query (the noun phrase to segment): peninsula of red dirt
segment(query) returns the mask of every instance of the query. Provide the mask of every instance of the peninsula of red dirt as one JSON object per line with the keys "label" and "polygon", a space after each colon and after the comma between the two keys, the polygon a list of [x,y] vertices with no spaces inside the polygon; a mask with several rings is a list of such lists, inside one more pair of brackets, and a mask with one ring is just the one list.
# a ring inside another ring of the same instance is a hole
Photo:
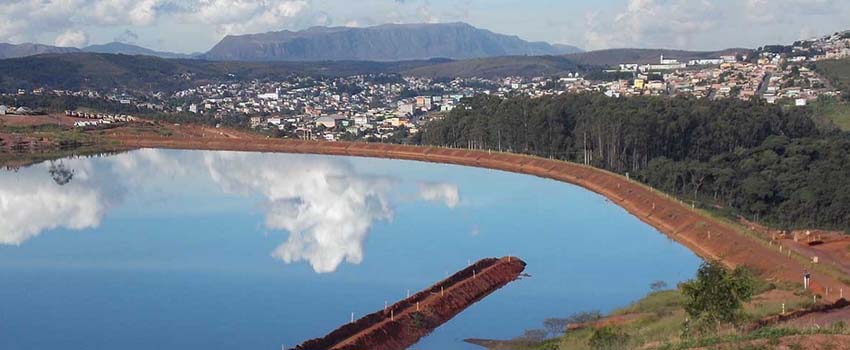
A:
{"label": "peninsula of red dirt", "polygon": [[310,340],[296,347],[295,350],[405,350],[470,306],[511,282],[519,278],[526,265],[521,259],[514,257],[505,257],[500,259],[492,258],[484,259],[473,264],[442,281],[385,309],[366,316],[352,323],[343,326],[322,338]]}

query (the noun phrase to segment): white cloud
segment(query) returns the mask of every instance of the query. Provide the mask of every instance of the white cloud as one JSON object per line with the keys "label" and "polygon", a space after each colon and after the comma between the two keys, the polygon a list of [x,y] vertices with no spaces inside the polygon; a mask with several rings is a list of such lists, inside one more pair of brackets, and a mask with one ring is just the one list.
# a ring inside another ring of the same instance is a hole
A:
{"label": "white cloud", "polygon": [[60,34],[54,41],[54,45],[62,47],[75,47],[79,48],[87,45],[89,41],[88,34],[83,31],[79,30],[69,30]]}
{"label": "white cloud", "polygon": [[[393,216],[389,195],[400,183],[392,178],[358,174],[349,161],[339,158],[228,152],[178,152],[144,149],[114,156],[95,162],[88,159],[62,160],[67,167],[74,170],[73,179],[63,186],[57,185],[48,173],[49,165],[45,163],[23,169],[20,173],[0,172],[0,216],[3,220],[0,230],[0,244],[19,245],[47,230],[62,228],[77,230],[97,228],[108,210],[120,204],[130,189],[149,192],[159,190],[160,182],[151,179],[208,178],[225,192],[259,197],[265,214],[265,226],[270,229],[288,231],[289,237],[272,252],[272,256],[287,263],[307,261],[317,273],[332,273],[344,262],[360,264],[364,256],[364,243],[375,222],[392,220]],[[461,201],[457,186],[438,183],[420,185],[420,199],[444,203],[452,209]]]}
{"label": "white cloud", "polygon": [[199,0],[194,4],[190,6],[191,10],[183,14],[185,21],[213,25],[219,34],[241,34],[282,29],[292,22],[294,18],[304,13],[309,8],[309,3],[305,0],[271,0],[259,1],[237,0]]}
{"label": "white cloud", "polygon": [[586,33],[587,47],[594,48],[649,46],[662,47],[684,47],[689,45],[694,35],[700,33],[708,31],[716,27],[721,16],[721,8],[706,0],[629,0],[625,9],[614,15],[612,19],[599,22],[600,14],[595,13],[586,17],[588,29]]}
{"label": "white cloud", "polygon": [[585,14],[584,27],[574,29],[583,33],[580,38],[573,37],[574,42],[589,49],[628,47],[674,48],[707,50],[734,47],[758,47],[766,44],[787,43],[813,35],[824,35],[836,30],[844,30],[847,25],[841,21],[850,11],[847,1],[829,0],[628,0],[625,6],[619,9],[590,11]]}
{"label": "white cloud", "polygon": [[460,200],[460,194],[457,186],[453,184],[441,183],[427,183],[419,185],[419,196],[424,200],[444,203],[448,208],[455,208],[458,204]]}
{"label": "white cloud", "polygon": [[276,248],[272,255],[288,263],[308,261],[317,273],[334,272],[343,261],[359,265],[363,258],[363,244],[374,221],[392,219],[392,211],[385,196],[394,181],[385,178],[364,176],[355,174],[348,163],[330,158],[298,157],[296,161],[277,161],[267,156],[259,156],[242,153],[206,153],[205,162],[214,181],[230,192],[259,194],[265,199],[266,223],[267,228],[289,231],[289,240]]}
{"label": "white cloud", "polygon": [[56,185],[49,176],[47,164],[42,164],[34,167],[31,174],[19,177],[7,172],[0,172],[0,217],[2,221],[0,228],[0,244],[11,245],[19,245],[46,230],[62,227],[77,230],[92,228],[99,226],[101,219],[106,211],[109,202],[108,197],[91,178],[90,165],[85,161],[69,161],[71,168],[75,169],[75,179],[65,186]]}
{"label": "white cloud", "polygon": [[0,171],[0,245],[19,245],[45,231],[60,228],[75,230],[98,228],[103,217],[109,209],[121,203],[130,186],[138,187],[155,177],[170,177],[176,174],[185,174],[184,161],[166,155],[160,150],[145,149],[110,157],[106,167],[96,169],[91,159],[70,159],[62,160],[57,163],[68,169],[73,171],[73,176],[67,184],[61,186],[54,181],[49,171],[52,163],[42,163],[21,170],[24,176],[4,171]]}

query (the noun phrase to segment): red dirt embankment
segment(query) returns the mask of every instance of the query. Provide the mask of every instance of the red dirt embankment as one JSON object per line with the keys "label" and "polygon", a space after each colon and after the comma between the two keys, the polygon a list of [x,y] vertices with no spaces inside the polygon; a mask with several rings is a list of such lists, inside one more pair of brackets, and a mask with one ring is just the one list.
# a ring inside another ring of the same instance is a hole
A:
{"label": "red dirt embankment", "polygon": [[492,258],[481,260],[444,280],[383,310],[366,316],[352,323],[341,327],[322,338],[310,340],[295,348],[299,350],[403,350],[416,343],[422,338],[473,304],[518,278],[526,266],[525,262],[515,257],[505,257],[500,259]]}
{"label": "red dirt embankment", "polygon": [[[728,267],[749,266],[767,280],[801,282],[804,273],[808,268],[812,275],[813,292],[826,296],[825,287],[831,290],[825,301],[835,302],[839,296],[835,291],[845,290],[850,292],[850,287],[838,279],[834,273],[827,273],[799,262],[800,256],[789,256],[786,249],[782,252],[754,233],[748,234],[739,226],[712,218],[673,198],[617,174],[588,166],[561,161],[523,155],[485,151],[385,144],[262,139],[219,139],[136,137],[122,137],[115,139],[128,147],[277,152],[358,156],[412,160],[463,165],[501,170],[538,176],[577,185],[602,195],[646,223],[685,246],[704,259],[720,261]],[[824,266],[836,265],[828,256],[819,263]]]}

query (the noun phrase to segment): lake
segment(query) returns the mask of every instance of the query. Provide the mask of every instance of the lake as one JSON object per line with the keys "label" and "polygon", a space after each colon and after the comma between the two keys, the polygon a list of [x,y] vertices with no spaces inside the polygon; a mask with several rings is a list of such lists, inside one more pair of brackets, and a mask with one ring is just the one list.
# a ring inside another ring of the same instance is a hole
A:
{"label": "lake", "polygon": [[345,157],[146,149],[104,157],[64,159],[0,173],[0,350],[59,349],[73,350],[118,349],[281,349],[322,335],[349,321],[352,313],[359,318],[424,288],[482,258],[512,255],[525,259],[530,277],[515,281],[464,312],[416,345],[415,349],[476,349],[460,341],[465,338],[512,338],[531,328],[541,328],[545,317],[564,317],[579,311],[607,311],[624,306],[648,293],[651,282],[661,280],[672,286],[693,276],[700,258],[600,196],[582,188],[542,178],[485,169],[407,161]]}

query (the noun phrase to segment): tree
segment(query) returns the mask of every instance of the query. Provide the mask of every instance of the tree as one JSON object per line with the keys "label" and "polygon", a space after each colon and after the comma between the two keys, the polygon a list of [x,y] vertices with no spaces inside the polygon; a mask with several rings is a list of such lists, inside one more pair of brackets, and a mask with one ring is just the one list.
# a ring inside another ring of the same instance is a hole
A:
{"label": "tree", "polygon": [[709,331],[716,330],[720,324],[738,324],[742,315],[743,303],[751,300],[753,293],[753,282],[748,271],[739,267],[732,271],[728,271],[717,262],[704,262],[698,270],[696,278],[687,282],[682,285],[682,292],[686,298],[684,306],[686,312],[700,330]]}
{"label": "tree", "polygon": [[658,292],[663,290],[667,288],[667,283],[659,280],[654,282],[650,284],[650,288],[652,292]]}
{"label": "tree", "polygon": [[628,348],[630,337],[626,334],[616,329],[609,327],[603,327],[595,330],[589,341],[590,348],[594,350],[627,350]]}
{"label": "tree", "polygon": [[550,336],[560,336],[565,332],[567,327],[570,323],[569,319],[563,318],[549,318],[543,321],[544,326],[549,333]]}

